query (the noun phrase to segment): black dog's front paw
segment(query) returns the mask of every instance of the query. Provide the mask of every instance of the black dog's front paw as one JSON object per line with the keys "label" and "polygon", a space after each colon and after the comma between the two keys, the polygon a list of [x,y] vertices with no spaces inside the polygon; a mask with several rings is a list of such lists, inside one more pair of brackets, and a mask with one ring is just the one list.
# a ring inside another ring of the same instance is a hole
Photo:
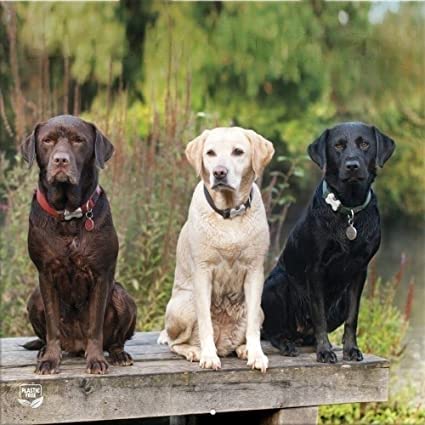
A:
{"label": "black dog's front paw", "polygon": [[361,351],[356,347],[354,346],[343,350],[343,360],[350,361],[362,361],[363,359],[363,355]]}
{"label": "black dog's front paw", "polygon": [[337,361],[337,357],[333,350],[331,349],[318,349],[317,352],[317,361],[323,363],[336,363]]}

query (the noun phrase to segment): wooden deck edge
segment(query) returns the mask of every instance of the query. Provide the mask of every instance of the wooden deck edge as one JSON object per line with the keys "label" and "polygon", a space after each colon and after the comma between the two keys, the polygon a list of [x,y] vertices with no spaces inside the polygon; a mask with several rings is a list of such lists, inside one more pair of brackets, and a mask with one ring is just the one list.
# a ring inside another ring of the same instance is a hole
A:
{"label": "wooden deck edge", "polygon": [[104,419],[116,419],[188,415],[209,413],[213,410],[218,413],[225,412],[278,409],[358,402],[385,401],[388,397],[389,368],[384,366],[357,370],[340,368],[331,373],[326,368],[296,368],[289,370],[271,372],[266,379],[252,379],[251,371],[242,370],[235,373],[223,373],[221,377],[213,372],[206,373],[184,374],[178,379],[164,379],[160,376],[116,376],[111,379],[99,378],[69,378],[62,380],[32,380],[42,385],[44,400],[40,407],[33,409],[20,405],[18,401],[19,383],[1,383],[1,413],[2,423],[11,424],[46,424],[63,422],[94,421]]}

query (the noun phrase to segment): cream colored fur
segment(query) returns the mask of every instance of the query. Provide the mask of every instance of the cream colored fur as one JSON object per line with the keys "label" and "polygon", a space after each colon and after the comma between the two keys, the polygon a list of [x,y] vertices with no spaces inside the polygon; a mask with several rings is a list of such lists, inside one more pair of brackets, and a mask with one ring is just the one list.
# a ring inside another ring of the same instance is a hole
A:
{"label": "cream colored fur", "polygon": [[[274,153],[273,145],[254,131],[233,127],[208,130],[188,144],[186,151],[188,159],[202,179],[195,189],[189,210],[187,222],[183,226],[178,240],[175,277],[172,295],[166,310],[165,327],[159,338],[159,343],[168,343],[171,350],[191,361],[199,361],[201,367],[216,369],[221,367],[220,357],[235,351],[240,358],[247,359],[248,365],[265,372],[268,366],[268,359],[263,353],[260,342],[260,331],[263,315],[260,305],[264,279],[263,264],[269,245],[269,229],[260,191],[254,181],[262,172]],[[203,189],[205,183],[217,207],[222,209],[237,206],[246,201],[253,187],[252,205],[245,214],[231,219],[225,219],[212,209],[205,197]],[[212,172],[215,166],[224,166],[229,170],[228,181],[231,187],[220,190],[212,190],[213,181]],[[235,149],[242,151],[243,155],[235,155]]]}

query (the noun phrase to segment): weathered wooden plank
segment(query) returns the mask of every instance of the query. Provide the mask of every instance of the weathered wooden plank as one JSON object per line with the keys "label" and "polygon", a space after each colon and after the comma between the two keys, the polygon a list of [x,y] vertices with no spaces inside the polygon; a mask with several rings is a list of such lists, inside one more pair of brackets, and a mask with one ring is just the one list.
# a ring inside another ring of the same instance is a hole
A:
{"label": "weathered wooden plank", "polygon": [[[360,401],[381,401],[387,399],[388,383],[388,361],[367,354],[363,363],[341,363],[341,351],[338,352],[340,363],[333,365],[318,364],[313,353],[304,353],[295,358],[282,357],[268,344],[264,344],[265,350],[269,355],[271,369],[265,374],[248,369],[244,361],[234,358],[223,358],[223,369],[219,371],[201,370],[196,362],[192,364],[170,353],[168,347],[156,345],[157,333],[139,334],[126,347],[136,360],[132,367],[112,367],[106,376],[90,376],[85,373],[84,360],[76,358],[63,360],[60,375],[40,376],[33,374],[36,353],[27,351],[18,346],[29,339],[7,339],[2,341],[1,394],[1,422],[9,424],[53,423],[75,421],[93,421],[106,418],[111,419],[187,415],[208,413],[214,410],[218,413],[309,406]],[[42,385],[44,401],[40,407],[33,409],[18,404],[19,385],[26,383],[38,383]]]}
{"label": "weathered wooden plank", "polygon": [[261,423],[261,425],[316,425],[318,422],[318,407],[305,407],[301,408],[295,408],[281,409],[276,411],[272,411]]}
{"label": "weathered wooden plank", "polygon": [[[170,352],[168,346],[157,344],[158,332],[151,332],[149,333],[137,333],[133,339],[127,342],[126,348],[133,357],[135,361],[160,360],[172,360],[180,357]],[[22,348],[23,344],[35,338],[33,337],[22,337],[20,338],[6,338],[2,340],[1,346],[0,367],[15,367],[30,366],[35,364],[36,355],[36,351],[29,351]],[[81,359],[71,356],[65,354],[63,360],[63,364],[81,364]],[[263,347],[266,354],[278,353],[278,351],[267,342],[263,340]],[[302,347],[302,352],[312,352],[312,347]]]}

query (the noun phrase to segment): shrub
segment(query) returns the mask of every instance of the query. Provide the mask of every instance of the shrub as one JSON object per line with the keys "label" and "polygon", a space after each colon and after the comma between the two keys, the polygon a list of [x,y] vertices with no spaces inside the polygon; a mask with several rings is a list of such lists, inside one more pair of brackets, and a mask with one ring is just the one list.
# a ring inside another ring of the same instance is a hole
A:
{"label": "shrub", "polygon": [[[395,387],[397,367],[405,349],[404,342],[407,329],[413,293],[413,284],[410,285],[404,313],[395,306],[396,291],[402,279],[406,262],[403,256],[398,273],[388,282],[384,284],[380,279],[375,279],[375,273],[374,264],[372,264],[368,290],[362,300],[359,317],[358,334],[358,343],[362,351],[384,357],[391,361],[391,389]],[[321,424],[411,424],[422,424],[425,420],[425,408],[420,405],[416,406],[411,403],[414,388],[406,387],[396,392],[390,391],[390,396],[388,402],[380,403],[358,403],[339,405],[322,406],[319,411]],[[343,327],[339,327],[331,336],[332,343],[338,345],[341,341]]]}

